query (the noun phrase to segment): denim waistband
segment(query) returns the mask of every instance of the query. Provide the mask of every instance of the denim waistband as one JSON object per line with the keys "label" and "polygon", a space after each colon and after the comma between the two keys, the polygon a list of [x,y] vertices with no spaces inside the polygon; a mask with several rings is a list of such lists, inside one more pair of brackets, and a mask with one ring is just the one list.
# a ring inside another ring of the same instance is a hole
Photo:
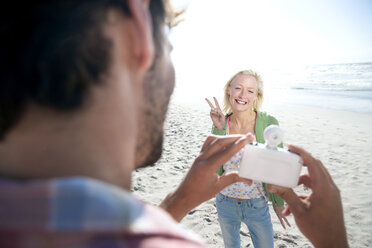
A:
{"label": "denim waistband", "polygon": [[267,200],[263,196],[259,198],[247,199],[241,200],[235,199],[231,197],[225,195],[221,193],[218,193],[216,196],[216,198],[223,199],[224,201],[228,201],[230,202],[240,204],[238,205],[245,204],[250,205],[254,204],[258,202],[264,201],[266,202]]}

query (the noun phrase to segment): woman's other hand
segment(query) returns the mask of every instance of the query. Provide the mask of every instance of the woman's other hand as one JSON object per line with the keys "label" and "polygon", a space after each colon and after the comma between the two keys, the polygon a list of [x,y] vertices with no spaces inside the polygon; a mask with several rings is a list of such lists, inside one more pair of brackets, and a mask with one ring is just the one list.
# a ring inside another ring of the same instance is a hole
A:
{"label": "woman's other hand", "polygon": [[291,226],[287,219],[286,218],[283,214],[282,212],[284,211],[284,206],[273,206],[273,208],[283,228],[286,229],[286,225],[285,224],[290,227]]}
{"label": "woman's other hand", "polygon": [[209,99],[205,98],[205,99],[211,108],[210,112],[210,116],[215,127],[219,129],[223,129],[225,125],[225,117],[222,111],[216,98],[214,96],[213,98],[216,106],[213,105]]}

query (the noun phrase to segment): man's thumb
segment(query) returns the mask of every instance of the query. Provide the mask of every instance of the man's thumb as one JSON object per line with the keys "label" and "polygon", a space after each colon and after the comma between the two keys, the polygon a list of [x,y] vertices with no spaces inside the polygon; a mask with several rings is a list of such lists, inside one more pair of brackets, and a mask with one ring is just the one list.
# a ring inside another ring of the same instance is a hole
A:
{"label": "man's thumb", "polygon": [[239,178],[238,172],[231,172],[219,177],[218,187],[219,187],[221,191],[224,188],[238,181],[239,181],[240,177]]}
{"label": "man's thumb", "polygon": [[268,191],[276,194],[279,196],[287,203],[290,210],[294,216],[302,215],[305,210],[305,206],[304,204],[291,188],[286,188],[278,186],[273,185],[269,185],[267,189]]}

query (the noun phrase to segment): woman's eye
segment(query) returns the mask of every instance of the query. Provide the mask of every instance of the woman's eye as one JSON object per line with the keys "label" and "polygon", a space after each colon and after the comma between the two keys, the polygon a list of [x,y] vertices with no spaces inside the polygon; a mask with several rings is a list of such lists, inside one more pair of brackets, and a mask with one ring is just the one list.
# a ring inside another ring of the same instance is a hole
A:
{"label": "woman's eye", "polygon": [[239,89],[241,88],[237,87],[234,89],[241,90]]}

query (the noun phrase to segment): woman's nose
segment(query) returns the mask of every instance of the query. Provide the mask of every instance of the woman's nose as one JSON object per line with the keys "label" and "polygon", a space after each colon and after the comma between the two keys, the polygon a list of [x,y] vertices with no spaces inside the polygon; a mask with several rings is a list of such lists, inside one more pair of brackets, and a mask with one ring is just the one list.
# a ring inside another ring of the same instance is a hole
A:
{"label": "woman's nose", "polygon": [[245,97],[245,93],[246,94],[244,90],[241,90],[239,94],[239,97]]}

